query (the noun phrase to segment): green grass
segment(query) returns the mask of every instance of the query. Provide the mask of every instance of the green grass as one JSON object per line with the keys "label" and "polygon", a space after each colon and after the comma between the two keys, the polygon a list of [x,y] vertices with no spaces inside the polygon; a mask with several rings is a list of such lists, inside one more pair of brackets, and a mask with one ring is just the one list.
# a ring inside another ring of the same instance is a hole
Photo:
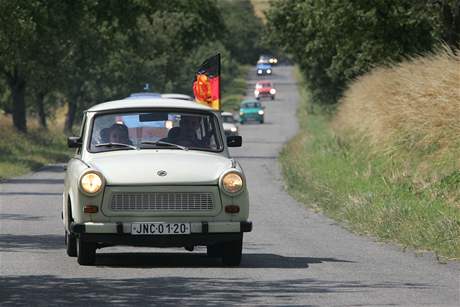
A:
{"label": "green grass", "polygon": [[47,164],[67,161],[71,155],[71,151],[66,147],[66,138],[62,133],[39,130],[32,130],[27,134],[17,132],[12,128],[4,126],[0,126],[0,179],[10,178],[24,174],[37,169]]}
{"label": "green grass", "polygon": [[329,126],[330,114],[317,109],[315,112],[307,113],[309,106],[309,95],[302,85],[302,101],[299,107],[299,118],[301,129],[298,135],[288,143],[281,153],[280,160],[289,192],[300,201],[322,211],[327,215],[343,223],[346,227],[356,232],[376,236],[382,240],[396,242],[405,247],[432,251],[442,258],[460,259],[460,208],[444,197],[459,187],[460,176],[458,172],[447,177],[443,184],[427,187],[421,189],[414,184],[412,176],[401,171],[408,167],[405,160],[393,160],[390,156],[375,152],[367,145],[366,140],[352,139],[345,141],[336,137]]}

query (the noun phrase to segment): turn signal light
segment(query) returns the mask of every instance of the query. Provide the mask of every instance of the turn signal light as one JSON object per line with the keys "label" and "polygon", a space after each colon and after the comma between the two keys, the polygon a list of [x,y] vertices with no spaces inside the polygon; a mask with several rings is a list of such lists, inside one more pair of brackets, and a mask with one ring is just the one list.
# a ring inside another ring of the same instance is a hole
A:
{"label": "turn signal light", "polygon": [[98,211],[98,207],[93,205],[86,205],[84,208],[84,213],[97,213]]}
{"label": "turn signal light", "polygon": [[228,213],[239,213],[240,211],[240,207],[236,205],[229,205],[225,206],[225,212]]}

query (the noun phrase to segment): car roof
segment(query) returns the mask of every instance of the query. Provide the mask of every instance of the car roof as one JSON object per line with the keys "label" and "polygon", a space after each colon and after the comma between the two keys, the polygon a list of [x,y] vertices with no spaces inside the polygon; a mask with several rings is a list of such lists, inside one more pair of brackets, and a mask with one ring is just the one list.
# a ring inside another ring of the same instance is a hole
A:
{"label": "car roof", "polygon": [[135,109],[145,109],[154,107],[157,108],[171,108],[188,109],[208,111],[213,110],[212,108],[196,102],[182,99],[173,99],[157,97],[152,97],[147,96],[143,97],[137,97],[134,99],[129,97],[124,99],[111,101],[98,104],[93,106],[86,111],[91,112],[98,112],[110,110]]}
{"label": "car roof", "polygon": [[191,96],[183,94],[177,93],[164,93],[166,94],[161,94],[162,99],[163,98],[176,99],[188,100],[193,101],[193,98]]}
{"label": "car roof", "polygon": [[261,80],[256,82],[258,84],[272,84],[272,82],[267,80]]}
{"label": "car roof", "polygon": [[242,101],[241,104],[252,103],[260,103],[258,100],[254,99],[246,99]]}

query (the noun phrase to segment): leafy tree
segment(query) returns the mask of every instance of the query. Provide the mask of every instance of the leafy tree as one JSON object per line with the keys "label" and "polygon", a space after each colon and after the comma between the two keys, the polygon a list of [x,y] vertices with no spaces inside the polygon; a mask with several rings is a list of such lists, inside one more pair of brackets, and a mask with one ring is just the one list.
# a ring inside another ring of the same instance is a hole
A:
{"label": "leafy tree", "polygon": [[288,52],[292,54],[304,73],[315,102],[330,104],[335,103],[340,96],[348,81],[365,72],[375,65],[391,61],[397,61],[406,56],[430,50],[435,43],[437,38],[433,21],[433,13],[415,1],[407,0],[381,0],[369,1],[313,0],[291,1],[283,0],[274,3],[268,14],[268,25],[271,32],[273,41],[283,46]]}
{"label": "leafy tree", "polygon": [[12,96],[12,111],[14,127],[23,132],[27,132],[26,115],[26,89],[30,84],[34,84],[35,89],[41,89],[35,93],[40,97],[44,97],[52,87],[52,81],[57,76],[55,68],[59,63],[59,59],[64,57],[69,35],[69,29],[73,29],[73,22],[75,14],[73,2],[69,1],[22,0],[14,1],[1,0],[0,5],[0,28],[0,72],[7,82]]}
{"label": "leafy tree", "polygon": [[[239,11],[231,18],[224,19],[221,13],[224,9],[217,6],[217,2],[212,0],[200,0],[188,1],[112,0],[108,1],[90,0],[71,1],[67,0],[0,0],[0,88],[7,86],[0,98],[2,107],[12,112],[14,125],[18,130],[27,132],[26,114],[28,110],[39,115],[41,126],[46,127],[50,111],[62,101],[66,103],[68,110],[65,123],[65,131],[70,132],[76,120],[76,114],[98,102],[125,97],[132,92],[139,91],[144,83],[151,83],[155,91],[163,92],[168,91],[191,93],[191,86],[195,69],[209,55],[220,52],[224,55],[223,59],[224,86],[238,71],[235,56],[244,62],[255,57],[253,42],[257,41],[255,28],[260,26],[260,22],[246,13],[249,1],[236,6]],[[243,16],[252,28],[237,27],[236,16]],[[247,39],[251,48],[245,48],[240,39]]]}
{"label": "leafy tree", "polygon": [[265,28],[259,18],[255,16],[254,9],[250,1],[248,0],[235,1],[227,0],[222,0],[218,2],[219,9],[225,12],[222,16],[228,32],[224,32],[222,41],[233,57],[241,63],[248,64],[254,64],[261,53],[265,52],[267,48],[264,45],[262,40]]}

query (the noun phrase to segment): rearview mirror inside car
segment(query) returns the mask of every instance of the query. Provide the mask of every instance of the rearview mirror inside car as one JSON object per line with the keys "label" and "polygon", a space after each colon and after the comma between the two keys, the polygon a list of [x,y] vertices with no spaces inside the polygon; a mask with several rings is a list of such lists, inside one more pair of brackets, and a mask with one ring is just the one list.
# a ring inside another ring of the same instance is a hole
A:
{"label": "rearview mirror inside car", "polygon": [[227,146],[230,147],[241,147],[242,145],[242,137],[240,136],[227,136]]}

